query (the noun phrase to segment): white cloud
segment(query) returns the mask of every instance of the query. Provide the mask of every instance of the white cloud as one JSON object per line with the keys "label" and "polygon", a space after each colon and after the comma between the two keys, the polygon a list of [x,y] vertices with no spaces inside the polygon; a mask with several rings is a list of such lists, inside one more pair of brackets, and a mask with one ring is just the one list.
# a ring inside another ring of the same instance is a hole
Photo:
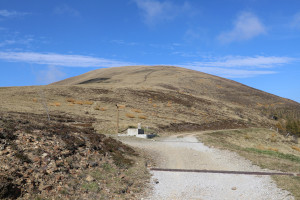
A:
{"label": "white cloud", "polygon": [[63,79],[67,75],[58,68],[54,66],[48,66],[48,69],[46,70],[39,71],[37,74],[37,81],[43,84],[47,84],[55,82]]}
{"label": "white cloud", "polygon": [[172,20],[181,14],[188,13],[187,11],[191,10],[190,4],[186,2],[185,1],[183,5],[177,5],[170,1],[165,1],[161,2],[157,0],[134,0],[140,10],[146,24],[152,26],[159,22]]}
{"label": "white cloud", "polygon": [[9,18],[10,17],[15,17],[28,15],[30,13],[22,12],[12,11],[4,10],[0,10],[0,16],[3,17]]}
{"label": "white cloud", "polygon": [[270,57],[262,56],[247,57],[237,56],[227,56],[221,58],[215,59],[212,61],[198,62],[194,62],[194,64],[197,64],[202,66],[223,67],[241,67],[262,68],[269,68],[280,65],[290,63],[293,59],[294,58],[286,57],[282,57],[268,56]]}
{"label": "white cloud", "polygon": [[264,75],[278,73],[274,70],[266,70],[266,68],[273,68],[281,65],[290,63],[295,59],[287,57],[276,57],[272,56],[268,57],[260,56],[251,57],[231,56],[227,56],[222,58],[213,58],[209,61],[195,62],[186,63],[179,66],[200,71],[211,74],[217,75],[222,77],[231,78],[245,78],[252,77],[260,75]]}
{"label": "white cloud", "polygon": [[54,13],[60,15],[66,14],[74,17],[79,17],[80,15],[79,11],[78,11],[75,9],[65,4],[60,6],[59,6],[54,9]]}
{"label": "white cloud", "polygon": [[8,39],[0,42],[0,47],[2,47],[6,46],[19,44],[24,45],[30,45],[34,40],[34,39],[30,37],[25,37],[27,38],[22,39],[24,38],[20,39]]}
{"label": "white cloud", "polygon": [[266,70],[248,70],[236,69],[232,69],[217,67],[201,67],[201,65],[194,64],[190,64],[188,65],[181,65],[181,66],[186,68],[195,70],[223,77],[228,78],[247,78],[256,76],[261,75],[273,74],[277,73],[276,71]]}
{"label": "white cloud", "polygon": [[231,31],[225,32],[219,35],[218,38],[222,43],[228,43],[236,41],[248,40],[259,35],[267,33],[266,32],[266,28],[262,23],[258,17],[253,14],[249,12],[242,12],[234,23],[234,27]]}
{"label": "white cloud", "polygon": [[300,12],[299,12],[297,13],[293,16],[293,17],[291,25],[293,28],[300,28]]}
{"label": "white cloud", "polygon": [[23,62],[35,64],[51,65],[56,66],[79,67],[110,67],[119,66],[134,65],[134,63],[124,62],[113,60],[107,59],[88,56],[78,55],[69,55],[50,53],[46,53],[24,52],[0,52],[0,60],[3,60],[11,62]]}
{"label": "white cloud", "polygon": [[111,40],[111,44],[112,43],[120,45],[122,45],[135,46],[139,44],[135,42],[127,42],[123,40]]}

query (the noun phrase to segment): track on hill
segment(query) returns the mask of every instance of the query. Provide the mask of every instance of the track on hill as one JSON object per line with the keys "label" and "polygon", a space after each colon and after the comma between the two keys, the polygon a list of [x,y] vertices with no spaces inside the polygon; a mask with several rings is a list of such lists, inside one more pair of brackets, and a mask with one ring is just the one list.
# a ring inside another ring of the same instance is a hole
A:
{"label": "track on hill", "polygon": [[[143,198],[148,200],[157,199],[295,199],[286,191],[279,189],[269,176],[240,174],[208,173],[183,172],[157,171],[152,171],[153,176],[152,179],[152,190]],[[129,139],[125,139],[124,142],[132,146],[140,148],[150,153],[156,164],[155,168],[175,169],[179,169],[188,171],[193,169],[206,170],[240,171],[257,172],[270,172],[253,165],[247,160],[231,152],[207,147],[200,142],[192,135],[183,137],[172,136],[167,138],[162,138],[157,141]]]}

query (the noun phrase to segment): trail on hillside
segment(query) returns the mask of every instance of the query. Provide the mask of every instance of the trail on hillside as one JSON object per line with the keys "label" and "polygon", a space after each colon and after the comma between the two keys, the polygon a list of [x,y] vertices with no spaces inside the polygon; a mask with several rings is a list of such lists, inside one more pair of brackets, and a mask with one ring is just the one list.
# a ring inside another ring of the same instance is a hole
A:
{"label": "trail on hillside", "polygon": [[[200,173],[186,172],[176,172],[152,171],[153,186],[152,191],[143,198],[148,200],[161,199],[201,199],[205,200],[228,199],[257,199],[281,199],[294,199],[287,191],[279,189],[269,176],[247,175],[225,174]],[[144,149],[151,154],[156,163],[156,167],[162,168],[179,169],[195,169],[218,170],[241,171],[265,171],[256,166],[252,165],[251,162],[243,158],[232,152],[207,147],[193,136],[179,137],[173,136],[156,141],[146,140],[126,139],[124,142],[132,146]]]}

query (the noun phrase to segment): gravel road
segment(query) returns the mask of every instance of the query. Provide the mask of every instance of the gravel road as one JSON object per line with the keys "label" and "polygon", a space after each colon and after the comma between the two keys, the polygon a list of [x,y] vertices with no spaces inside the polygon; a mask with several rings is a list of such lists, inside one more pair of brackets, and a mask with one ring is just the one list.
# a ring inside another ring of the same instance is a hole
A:
{"label": "gravel road", "polygon": [[[153,176],[152,181],[153,185],[152,189],[147,196],[142,199],[149,200],[166,199],[164,200],[173,199],[184,200],[188,199],[199,200],[224,200],[243,199],[247,200],[251,199],[260,200],[272,199],[273,200],[294,199],[289,192],[279,189],[269,176],[246,175],[224,174],[199,173],[185,172],[172,172],[152,171]],[[181,169],[195,169],[218,170],[245,171],[266,171],[256,166],[252,165],[251,162],[232,152],[210,148],[199,142],[194,136],[190,135],[182,138],[174,136],[157,140],[125,139],[124,142],[132,146],[144,149],[151,154],[156,163],[156,167],[162,168]]]}

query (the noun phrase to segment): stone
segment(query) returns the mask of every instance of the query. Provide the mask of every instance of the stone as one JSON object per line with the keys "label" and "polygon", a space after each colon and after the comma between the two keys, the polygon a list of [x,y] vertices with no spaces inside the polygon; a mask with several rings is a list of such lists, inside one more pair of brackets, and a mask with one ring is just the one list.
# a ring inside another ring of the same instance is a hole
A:
{"label": "stone", "polygon": [[91,182],[95,180],[91,175],[88,175],[85,180],[89,182]]}
{"label": "stone", "polygon": [[233,190],[237,190],[237,188],[235,187],[230,188]]}
{"label": "stone", "polygon": [[43,153],[42,156],[44,158],[49,155],[47,153]]}

